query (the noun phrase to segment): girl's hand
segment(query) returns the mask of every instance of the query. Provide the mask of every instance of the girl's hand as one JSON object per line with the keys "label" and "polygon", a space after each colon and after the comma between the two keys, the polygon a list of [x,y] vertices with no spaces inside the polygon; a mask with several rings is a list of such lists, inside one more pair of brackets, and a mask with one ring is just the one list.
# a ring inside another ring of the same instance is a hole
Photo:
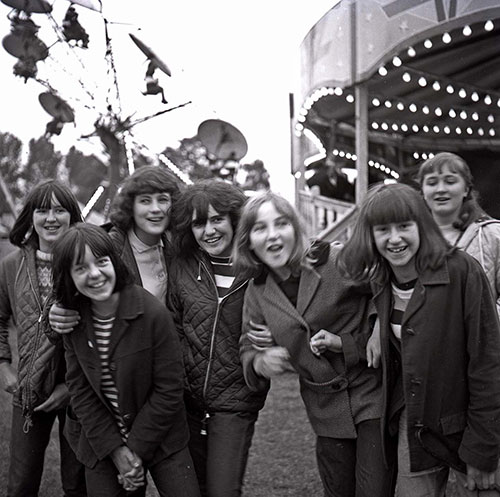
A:
{"label": "girl's hand", "polygon": [[310,340],[310,346],[311,350],[314,354],[319,356],[327,350],[334,352],[342,352],[342,342],[341,338],[337,335],[322,329],[315,334]]}
{"label": "girl's hand", "polygon": [[127,491],[135,490],[145,484],[144,471],[141,458],[126,446],[120,446],[113,451],[110,456],[119,473],[118,480]]}
{"label": "girl's hand", "polygon": [[380,364],[381,356],[380,328],[380,323],[378,317],[375,322],[374,328],[372,334],[369,339],[367,343],[366,350],[366,355],[368,367],[378,368]]}
{"label": "girl's hand", "polygon": [[469,491],[480,490],[486,490],[491,489],[498,488],[496,484],[496,474],[498,470],[494,471],[490,473],[480,470],[471,466],[467,464],[467,479],[466,486]]}
{"label": "girl's hand", "polygon": [[78,323],[80,319],[80,316],[78,312],[74,310],[67,309],[58,305],[59,304],[53,304],[49,311],[49,322],[52,330],[60,334],[66,334],[71,332]]}
{"label": "girl's hand", "polygon": [[17,391],[18,387],[18,381],[16,372],[12,366],[9,362],[2,362],[0,365],[0,383],[3,389],[7,392],[13,394]]}
{"label": "girl's hand", "polygon": [[250,342],[255,350],[261,351],[266,349],[275,345],[275,343],[269,328],[266,324],[258,324],[250,320],[249,329],[247,333],[247,337]]}
{"label": "girl's hand", "polygon": [[277,376],[287,371],[294,371],[289,361],[290,357],[288,352],[284,347],[274,346],[273,347],[267,348],[257,354],[254,359],[253,364],[255,372],[259,375],[269,379],[275,376]]}
{"label": "girl's hand", "polygon": [[69,402],[70,397],[68,389],[66,385],[63,383],[55,386],[53,391],[46,401],[34,408],[34,411],[42,411],[47,412],[59,409],[65,407]]}

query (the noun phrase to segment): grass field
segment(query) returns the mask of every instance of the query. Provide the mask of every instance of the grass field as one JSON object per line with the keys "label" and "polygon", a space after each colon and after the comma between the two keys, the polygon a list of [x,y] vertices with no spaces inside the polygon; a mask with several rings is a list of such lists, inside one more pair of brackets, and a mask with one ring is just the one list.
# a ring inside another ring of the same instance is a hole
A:
{"label": "grass field", "polygon": [[[245,480],[244,497],[282,497],[316,495],[322,495],[321,485],[316,468],[314,448],[315,439],[306,417],[298,392],[297,377],[292,374],[287,374],[274,381],[265,407],[259,417],[251,451]],[[4,495],[9,458],[9,450],[11,403],[10,395],[0,391],[0,452],[3,456],[0,460],[0,495]],[[62,494],[59,475],[59,463],[57,435],[55,429],[46,456],[46,461],[40,497],[58,497]],[[148,490],[148,497],[158,496],[151,484]]]}

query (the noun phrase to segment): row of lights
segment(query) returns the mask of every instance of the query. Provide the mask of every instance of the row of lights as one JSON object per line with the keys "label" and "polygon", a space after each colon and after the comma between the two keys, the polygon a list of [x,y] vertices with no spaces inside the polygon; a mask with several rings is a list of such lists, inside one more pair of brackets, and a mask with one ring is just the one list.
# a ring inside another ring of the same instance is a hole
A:
{"label": "row of lights", "polygon": [[413,155],[414,159],[418,160],[420,159],[425,160],[430,159],[434,157],[434,154],[432,153],[427,154],[426,152],[419,154],[418,152],[414,152]]}
{"label": "row of lights", "polygon": [[372,129],[377,130],[397,132],[401,130],[403,132],[409,132],[410,130],[415,133],[422,131],[424,133],[428,133],[432,132],[438,134],[442,132],[447,135],[453,134],[460,135],[464,134],[471,135],[475,133],[482,137],[487,135],[492,138],[496,136],[496,132],[494,128],[486,130],[484,128],[480,127],[475,130],[471,126],[464,127],[456,126],[456,127],[433,125],[425,125],[419,126],[416,124],[409,125],[405,123],[400,124],[396,123],[390,124],[386,122],[379,123],[375,121],[371,123]]}
{"label": "row of lights", "polygon": [[[394,178],[395,179],[399,179],[399,174],[395,171],[381,162],[372,160],[367,161],[369,166],[379,170]],[[351,154],[350,152],[346,152],[335,148],[332,152],[334,156],[339,156],[337,157],[345,158],[354,162],[357,160],[356,154]]]}
{"label": "row of lights", "polygon": [[[495,28],[494,24],[492,20],[487,20],[483,26],[483,27],[486,32],[490,32]],[[448,44],[452,42],[452,37],[449,32],[445,32],[442,36],[441,39],[444,44]],[[465,25],[462,30],[463,36],[467,37],[471,36],[473,31],[470,25]],[[403,61],[397,56],[392,58],[392,63],[394,67],[401,67]],[[407,50],[407,54],[410,58],[414,58],[417,54],[417,53],[414,47],[410,46]],[[426,39],[423,43],[424,48],[429,50],[433,47],[433,43],[431,39]],[[387,70],[385,66],[381,66],[378,71],[381,76],[385,76],[387,74]]]}
{"label": "row of lights", "polygon": [[[471,86],[467,86],[462,84],[458,88],[454,86],[452,80],[444,81],[440,81],[433,75],[414,69],[408,69],[400,76],[405,83],[409,83],[415,80],[420,87],[424,88],[430,85],[434,91],[438,92],[442,90],[451,95],[456,92],[459,97],[464,100],[469,97],[472,102],[475,103],[482,101],[485,105],[490,106],[493,104],[493,98],[489,93],[485,93],[482,97],[480,94],[481,91]],[[500,108],[500,98],[497,98],[496,105]]]}
{"label": "row of lights", "polygon": [[[446,114],[452,119],[459,117],[463,120],[470,118],[475,121],[479,121],[481,117],[477,111],[471,112],[465,109],[456,109],[451,108],[447,111],[438,106],[431,108],[429,105],[425,104],[421,106],[421,112],[426,115],[433,113],[437,116],[440,117]],[[417,104],[413,103],[407,104],[400,100],[395,103],[387,98],[383,103],[378,97],[374,97],[371,102],[374,107],[378,107],[383,104],[386,108],[396,107],[399,111],[403,111],[406,107],[410,112],[414,113],[418,112],[419,108]],[[495,118],[493,114],[488,114],[487,121],[492,124],[495,122]]]}

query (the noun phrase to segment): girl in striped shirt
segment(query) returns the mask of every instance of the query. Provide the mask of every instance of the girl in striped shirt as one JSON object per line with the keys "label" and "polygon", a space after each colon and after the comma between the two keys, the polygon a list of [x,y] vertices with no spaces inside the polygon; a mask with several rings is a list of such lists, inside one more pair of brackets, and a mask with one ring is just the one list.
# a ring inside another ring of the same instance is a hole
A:
{"label": "girl in striped shirt", "polygon": [[163,304],[141,287],[130,283],[130,274],[114,248],[111,239],[103,229],[89,224],[79,223],[69,230],[54,248],[53,276],[55,297],[64,307],[79,310],[81,320],[75,330],[63,337],[67,364],[66,379],[71,397],[72,412],[68,414],[67,436],[79,459],[85,464],[88,496],[125,496],[127,491],[134,491],[134,495],[144,495],[145,471],[149,471],[161,496],[200,496],[188,448],[188,432],[183,397],[183,374],[179,343],[171,316]]}

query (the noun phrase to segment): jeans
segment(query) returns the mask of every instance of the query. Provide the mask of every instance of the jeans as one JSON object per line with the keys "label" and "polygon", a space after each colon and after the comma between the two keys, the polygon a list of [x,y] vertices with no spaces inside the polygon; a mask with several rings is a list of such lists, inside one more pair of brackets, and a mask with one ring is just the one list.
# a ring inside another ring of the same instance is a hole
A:
{"label": "jeans", "polygon": [[394,469],[385,466],[382,449],[380,419],[363,421],[357,425],[357,439],[342,439],[318,436],[316,447],[317,462],[320,475],[323,484],[325,497],[388,497],[392,495]]}
{"label": "jeans", "polygon": [[446,466],[440,466],[417,472],[411,472],[410,465],[409,448],[407,434],[407,418],[406,409],[404,409],[401,414],[399,422],[398,449],[398,473],[396,487],[396,497],[444,497],[450,469]]}
{"label": "jeans", "polygon": [[7,494],[8,497],[37,497],[43,472],[45,451],[50,440],[50,436],[53,425],[57,416],[59,423],[59,436],[62,486],[65,497],[83,497],[87,495],[85,485],[85,477],[84,466],[78,462],[75,455],[69,446],[63,434],[63,430],[65,419],[65,409],[48,412],[35,412],[32,417],[33,425],[26,434],[23,430],[24,420],[21,407],[13,406],[10,450],[10,463]]}
{"label": "jeans", "polygon": [[211,414],[206,424],[207,435],[201,435],[202,423],[204,413],[200,411],[194,411],[188,408],[187,412],[190,431],[190,438],[189,447],[197,475],[202,497],[237,497],[241,496],[244,475],[256,420],[259,412],[252,413],[246,412],[218,412]]}
{"label": "jeans", "polygon": [[[145,469],[150,473],[160,497],[199,497],[200,495],[192,461],[188,448],[186,447],[153,465],[145,465]],[[144,497],[146,489],[145,485],[134,492],[126,492],[118,482],[118,470],[109,457],[101,461],[92,469],[86,468],[86,478],[89,497]]]}

